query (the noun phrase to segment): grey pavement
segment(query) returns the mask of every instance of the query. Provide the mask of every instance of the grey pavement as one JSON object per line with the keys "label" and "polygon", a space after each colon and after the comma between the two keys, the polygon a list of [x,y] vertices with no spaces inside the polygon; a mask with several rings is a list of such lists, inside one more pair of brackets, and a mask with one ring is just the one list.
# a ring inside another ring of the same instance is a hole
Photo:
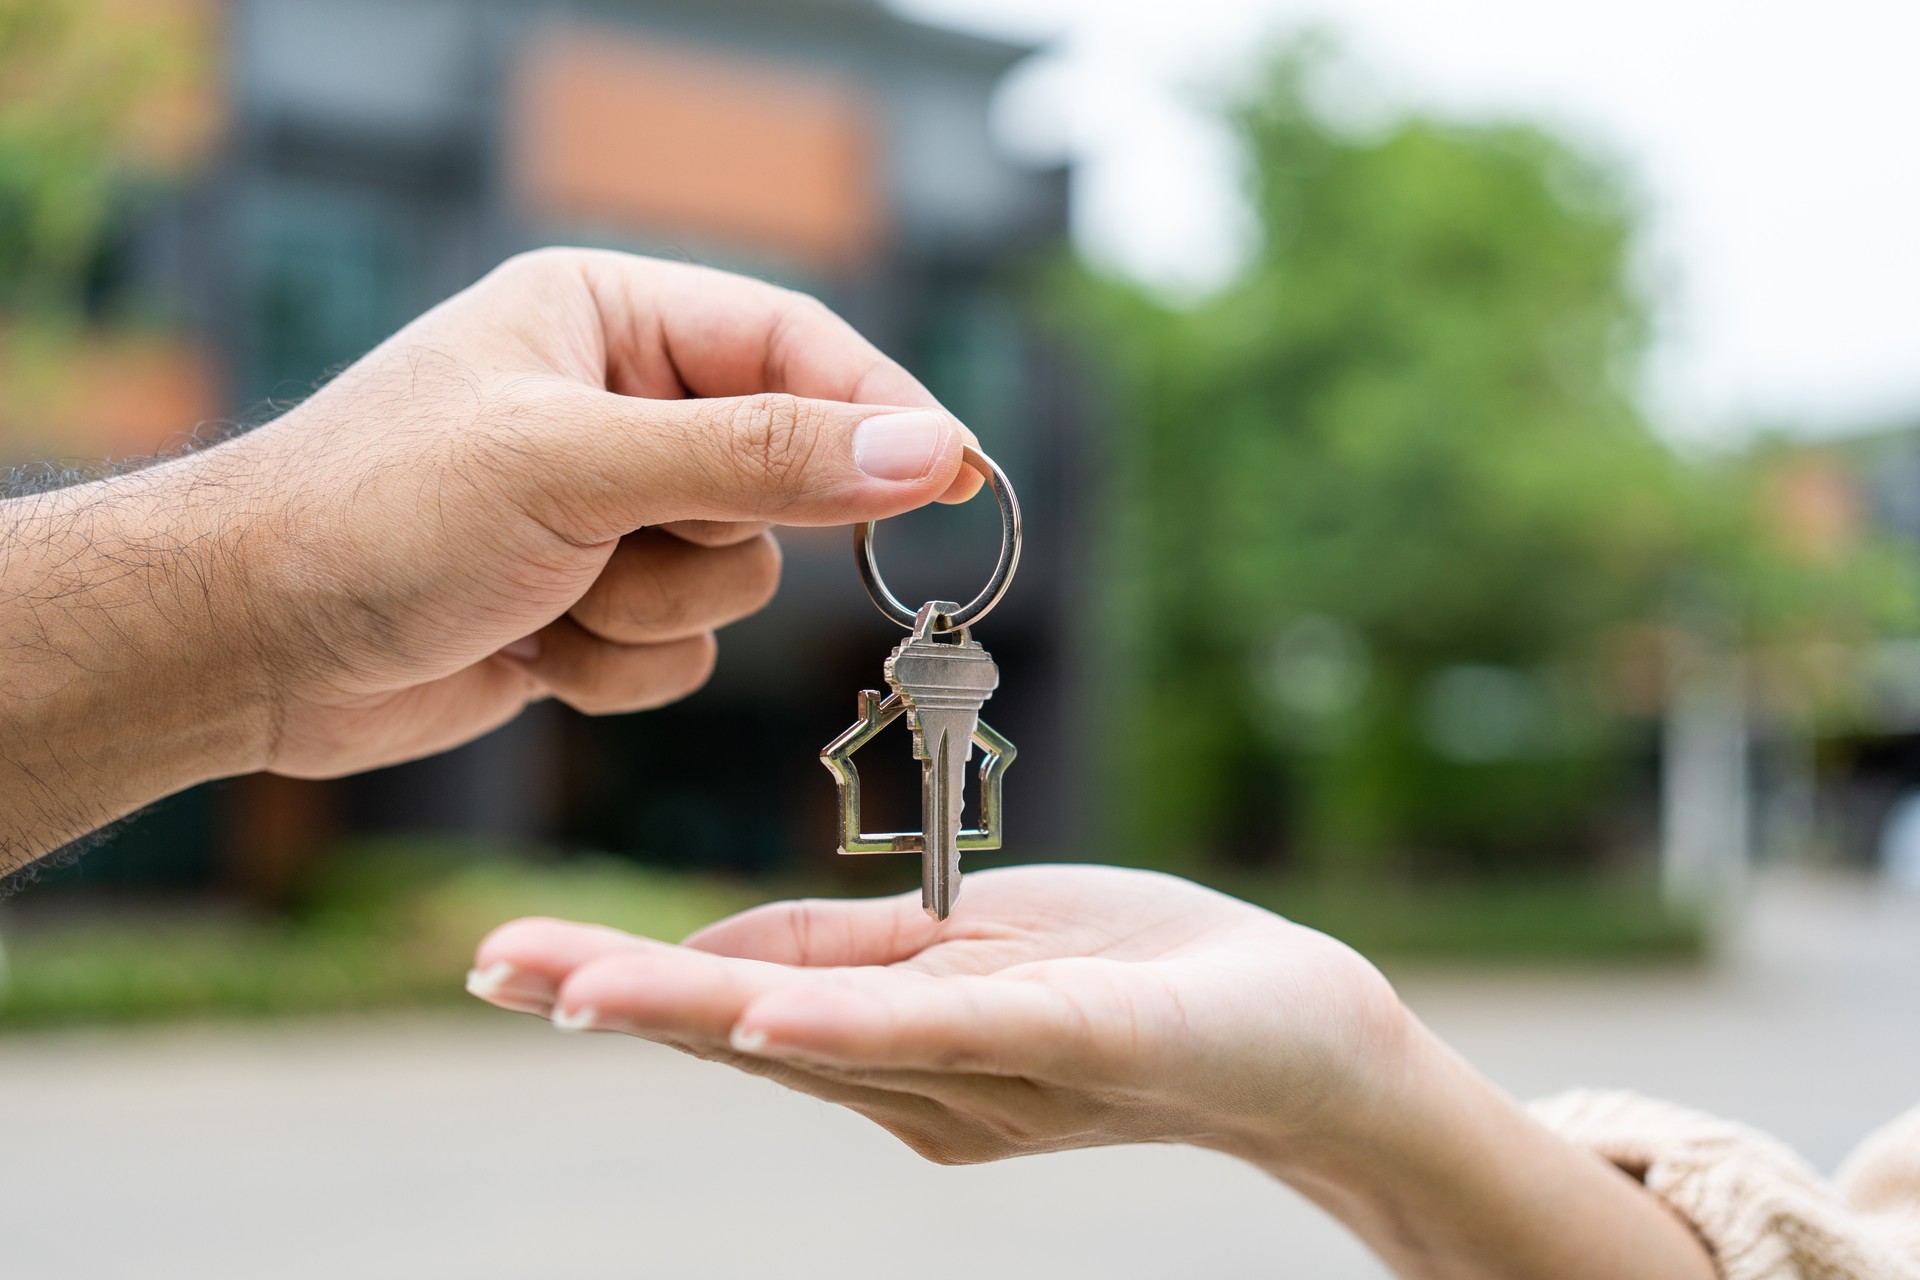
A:
{"label": "grey pavement", "polygon": [[[0,1178],[0,1275],[12,1280],[474,1277],[831,1277],[842,1280],[960,1277],[1376,1277],[1383,1274],[1342,1232],[1289,1192],[1223,1157],[1174,1147],[1078,1152],[960,1170],[928,1166],[857,1116],[629,1039],[560,1036],[535,1020],[476,1013],[20,1035],[0,1039],[0,1086],[8,1103]],[[1633,1087],[1762,1124],[1828,1168],[1873,1124],[1920,1100],[1920,899],[1884,897],[1856,884],[1773,879],[1760,887],[1717,965],[1703,971],[1394,973],[1426,1020],[1507,1087],[1528,1096],[1579,1084]]]}

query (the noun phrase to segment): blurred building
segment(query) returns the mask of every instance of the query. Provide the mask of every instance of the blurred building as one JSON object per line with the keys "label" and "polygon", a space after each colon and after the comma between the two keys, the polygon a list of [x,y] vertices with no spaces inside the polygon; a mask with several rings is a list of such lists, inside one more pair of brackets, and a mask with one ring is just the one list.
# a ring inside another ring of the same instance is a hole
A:
{"label": "blurred building", "polygon": [[[1758,854],[1777,860],[1811,858],[1892,869],[1898,859],[1920,863],[1920,695],[1920,642],[1882,638],[1828,647],[1820,653],[1818,696],[1766,676],[1764,664],[1753,680],[1753,782]],[[1814,567],[1840,566],[1872,545],[1900,563],[1908,592],[1920,599],[1920,427],[1876,428],[1813,443],[1773,446],[1766,497],[1775,531],[1803,562]]]}
{"label": "blurred building", "polygon": [[[116,256],[119,286],[166,299],[192,349],[155,367],[176,382],[166,412],[180,415],[223,383],[221,415],[264,416],[516,250],[555,242],[612,246],[741,269],[817,293],[920,375],[973,427],[1015,480],[1029,516],[1027,554],[1013,594],[980,633],[1006,674],[988,715],[1023,748],[1007,797],[1014,842],[1031,853],[1067,842],[1080,793],[1061,742],[1081,685],[1066,654],[1077,608],[1076,487],[1081,451],[1064,369],[1022,314],[1022,272],[1062,241],[1068,216],[1064,173],[1021,168],[996,150],[988,123],[996,86],[1032,50],[919,25],[863,0],[234,0],[208,29],[223,55],[224,124],[192,179],[141,205]],[[680,708],[595,722],[552,707],[451,756],[336,784],[253,778],[221,784],[144,820],[120,843],[169,848],[180,875],[236,877],[270,897],[330,840],[360,832],[437,831],[622,850],[669,861],[749,868],[810,866],[831,854],[833,789],[815,754],[852,716],[856,689],[874,684],[897,634],[859,591],[845,530],[789,536],[786,587],[768,614],[724,633],[715,684]],[[969,595],[992,563],[997,526],[982,502],[893,522],[883,554],[904,593]],[[898,776],[877,767],[882,821],[916,795],[903,741]]]}

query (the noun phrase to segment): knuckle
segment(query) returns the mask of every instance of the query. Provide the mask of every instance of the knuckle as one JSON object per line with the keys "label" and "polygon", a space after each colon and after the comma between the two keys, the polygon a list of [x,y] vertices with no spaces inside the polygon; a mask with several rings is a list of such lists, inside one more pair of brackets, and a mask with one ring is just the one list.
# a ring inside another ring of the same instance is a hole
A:
{"label": "knuckle", "polygon": [[758,612],[770,602],[778,590],[783,562],[777,545],[764,533],[749,542],[715,550],[692,550],[629,537],[589,589],[568,610],[575,622],[603,640],[626,644],[665,643],[693,636]]}
{"label": "knuckle", "polygon": [[557,696],[569,706],[584,714],[595,715],[607,714],[620,709],[616,683],[604,658],[604,650],[598,642],[589,642],[575,647],[562,670],[556,672],[550,682]]}
{"label": "knuckle", "polygon": [[559,696],[580,713],[596,716],[622,714],[655,708],[688,696],[703,686],[712,675],[717,656],[717,643],[710,632],[654,650],[622,656],[624,660],[594,660]]}
{"label": "knuckle", "polygon": [[503,278],[512,279],[538,278],[577,266],[579,259],[579,251],[563,247],[547,246],[523,251],[506,258],[495,270],[495,274]]}
{"label": "knuckle", "polygon": [[630,534],[620,545],[600,575],[569,612],[575,621],[598,637],[616,643],[639,643],[683,624],[690,611],[685,585],[669,572],[663,571],[656,545]]}
{"label": "knuckle", "polygon": [[603,615],[630,633],[630,638],[666,638],[661,634],[681,625],[688,620],[692,605],[684,585],[676,583],[664,574],[652,570],[635,574],[623,582],[622,598],[616,607],[609,594],[601,597],[600,603]]}
{"label": "knuckle", "polygon": [[820,426],[815,408],[793,395],[770,393],[746,397],[736,406],[730,426],[734,462],[743,473],[780,490],[794,474],[803,469],[811,455]]}
{"label": "knuckle", "polygon": [[825,317],[837,318],[837,314],[818,296],[801,290],[788,289],[788,304],[797,315],[803,318],[814,319]]}

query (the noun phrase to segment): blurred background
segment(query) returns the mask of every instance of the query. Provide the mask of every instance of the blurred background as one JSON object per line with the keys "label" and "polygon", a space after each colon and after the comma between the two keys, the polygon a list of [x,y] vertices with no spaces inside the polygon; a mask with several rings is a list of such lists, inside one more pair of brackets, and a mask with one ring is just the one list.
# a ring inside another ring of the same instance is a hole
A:
{"label": "blurred background", "polygon": [[[418,313],[518,250],[555,242],[616,247],[743,270],[818,294],[929,383],[1011,474],[1029,518],[1025,558],[1010,598],[980,631],[1005,677],[987,713],[1019,746],[1000,861],[1091,859],[1165,868],[1231,889],[1365,948],[1513,1089],[1627,1083],[1765,1122],[1826,1163],[1920,1081],[1920,261],[1913,13],[1886,0],[1842,0],[1811,16],[1703,0],[1528,7],[1514,0],[1207,0],[1183,6],[1039,0],[0,0],[0,460],[29,488],[95,463],[176,451],[271,418]],[[1122,1212],[1173,1153],[1082,1155],[1083,1181],[911,1167],[848,1120],[735,1092],[655,1055],[586,1057],[419,1006],[453,1002],[473,940],[505,917],[557,912],[673,937],[746,903],[789,892],[879,893],[917,885],[914,859],[835,858],[832,782],[816,762],[898,636],[860,593],[845,530],[785,532],[786,586],[765,614],[726,631],[713,685],[663,712],[594,721],[551,706],[448,756],[335,783],[236,778],[162,802],[0,908],[0,1068],[50,1100],[15,1172],[53,1160],[114,1105],[175,1124],[223,1196],[256,1198],[254,1229],[224,1237],[236,1275],[301,1222],[295,1203],[361,1211],[494,1168],[480,1150],[542,1151],[554,1201],[510,1230],[578,1241],[564,1274],[623,1274],[579,1212],[580,1148],[534,1133],[475,1135],[410,1084],[454,1077],[594,1108],[636,1075],[677,1091],[630,1131],[678,1154],[593,1175],[692,1196],[668,1175],[727,1137],[740,1107],[829,1164],[910,1235],[923,1187],[972,1196],[1007,1229],[952,1264],[1057,1275],[1065,1222],[1109,1242],[1087,1275],[1162,1274],[1176,1257],[1238,1275],[1277,1249],[1309,1275],[1374,1274],[1334,1233],[1218,1164],[1179,1169],[1195,1193],[1156,1218]],[[386,1224],[384,1261],[315,1246],[313,1274],[526,1273],[502,1220],[436,1206]],[[981,502],[891,521],[881,551],[903,596],[968,596],[993,562],[995,517]],[[234,1180],[346,1134],[397,1144],[395,1191]],[[685,1206],[665,1216],[667,1274],[757,1275],[774,1262]],[[62,1239],[58,1180],[5,1190],[45,1201],[21,1274],[163,1274]],[[873,824],[914,821],[914,766],[884,740],[862,756]],[[129,1192],[179,1153],[170,1139],[99,1133],[94,1155]],[[806,1191],[783,1230],[833,1253],[823,1192]],[[1837,1020],[1824,1050],[1773,1056],[1819,1017]],[[325,1012],[348,1022],[232,1024],[229,1015]],[[885,1242],[837,1274],[891,1274]],[[180,1273],[226,1274],[198,1241]]]}

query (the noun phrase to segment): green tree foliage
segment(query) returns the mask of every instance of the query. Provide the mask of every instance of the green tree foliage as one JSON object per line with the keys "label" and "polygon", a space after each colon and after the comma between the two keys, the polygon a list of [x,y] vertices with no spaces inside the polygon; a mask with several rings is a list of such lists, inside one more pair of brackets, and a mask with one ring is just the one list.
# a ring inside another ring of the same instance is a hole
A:
{"label": "green tree foliage", "polygon": [[1118,777],[1113,833],[1144,860],[1188,866],[1209,858],[1508,869],[1600,847],[1621,773],[1649,737],[1645,709],[1630,706],[1633,669],[1649,666],[1645,634],[1694,576],[1737,592],[1749,578],[1785,590],[1754,538],[1739,477],[1680,459],[1651,432],[1632,395],[1647,325],[1629,266],[1634,207],[1619,176],[1547,131],[1520,125],[1462,125],[1411,115],[1364,135],[1336,128],[1311,103],[1315,60],[1295,49],[1231,113],[1244,147],[1262,244],[1240,280],[1201,304],[1179,308],[1115,285],[1091,291],[1120,385],[1113,616],[1125,723],[1112,738]]}

